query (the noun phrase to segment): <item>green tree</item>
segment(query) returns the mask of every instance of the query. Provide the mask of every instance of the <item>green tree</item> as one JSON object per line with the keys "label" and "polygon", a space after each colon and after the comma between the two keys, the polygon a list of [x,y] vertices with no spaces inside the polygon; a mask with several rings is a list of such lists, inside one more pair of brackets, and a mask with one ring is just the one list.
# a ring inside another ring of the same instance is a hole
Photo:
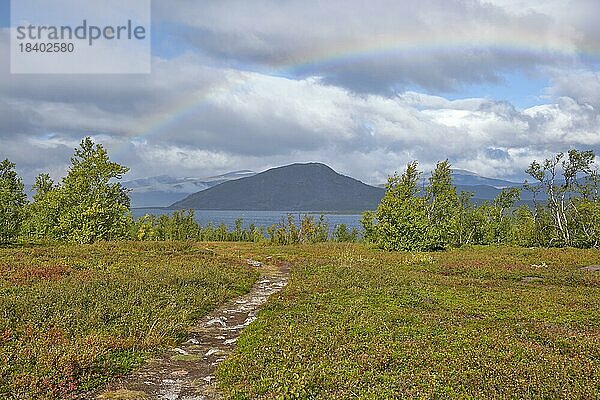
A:
{"label": "green tree", "polygon": [[600,246],[600,201],[594,201],[587,199],[579,199],[574,202],[574,216],[573,245],[577,247],[586,248],[596,248]]}
{"label": "green tree", "polygon": [[452,244],[457,244],[459,241],[459,235],[458,222],[460,218],[460,203],[456,188],[453,183],[451,168],[450,163],[446,160],[437,164],[429,180],[429,185],[426,189],[426,198],[427,232],[428,248],[433,249],[444,249]]}
{"label": "green tree", "polygon": [[535,215],[529,207],[524,204],[516,209],[513,215],[511,229],[511,240],[513,244],[525,247],[531,247],[537,245],[536,226]]}
{"label": "green tree", "polygon": [[346,225],[342,223],[343,224],[336,225],[333,232],[332,239],[337,242],[356,242],[358,237],[358,233],[355,227],[350,231]]}
{"label": "green tree", "polygon": [[581,185],[580,180],[586,180],[592,172],[592,166],[595,156],[593,151],[580,151],[573,149],[568,152],[566,158],[564,153],[559,153],[555,156],[542,162],[534,161],[526,171],[536,182],[536,185],[547,193],[547,210],[551,218],[551,227],[554,233],[547,244],[552,245],[570,246],[574,244],[574,233],[577,224],[575,208],[578,201],[588,193],[585,187]]}
{"label": "green tree", "polygon": [[577,182],[581,197],[577,198],[573,200],[573,217],[575,222],[574,241],[574,246],[588,248],[592,247],[596,248],[600,246],[600,177],[597,170],[591,170],[587,175],[585,180],[581,180]]}
{"label": "green tree", "polygon": [[420,175],[417,162],[415,161],[408,164],[406,170],[400,178],[397,174],[390,177],[386,186],[386,192],[375,213],[375,223],[367,221],[368,215],[363,217],[363,223],[367,224],[364,228],[372,231],[371,240],[381,248],[388,250],[419,250],[428,249],[430,244],[427,238],[427,217],[424,199],[418,196],[419,190],[418,186]]}
{"label": "green tree", "polygon": [[457,238],[456,245],[458,246],[476,244],[481,244],[483,240],[486,223],[485,215],[481,206],[478,207],[472,200],[474,193],[464,191],[459,194],[459,206],[457,224]]}
{"label": "green tree", "polygon": [[102,145],[95,144],[90,137],[83,139],[71,160],[71,166],[59,189],[60,209],[56,234],[59,239],[82,243],[88,243],[100,240],[112,240],[127,237],[129,226],[132,222],[129,212],[130,201],[127,195],[127,190],[118,182],[129,169],[110,160],[107,152]]}
{"label": "green tree", "polygon": [[377,239],[377,229],[375,223],[375,212],[368,210],[363,213],[359,222],[363,228],[363,232],[362,233],[364,241],[368,243],[375,243]]}
{"label": "green tree", "polygon": [[150,241],[161,240],[157,233],[156,221],[154,216],[150,214],[147,214],[140,218],[132,225],[131,230],[131,235],[132,239],[136,240],[145,241]]}
{"label": "green tree", "polygon": [[15,164],[6,159],[0,162],[0,243],[8,243],[15,240],[18,236],[25,216],[25,206],[27,203],[27,198],[24,192],[24,186],[21,179],[15,171]]}
{"label": "green tree", "polygon": [[520,191],[516,188],[502,189],[500,194],[493,200],[491,204],[486,204],[481,207],[482,212],[485,216],[485,220],[484,239],[482,244],[509,244],[512,240],[512,228],[513,220],[511,212],[520,196]]}
{"label": "green tree", "polygon": [[58,221],[59,214],[61,207],[58,187],[46,172],[37,176],[33,188],[35,192],[33,196],[33,203],[29,206],[28,215],[26,222],[25,233],[28,237],[36,240],[53,238]]}

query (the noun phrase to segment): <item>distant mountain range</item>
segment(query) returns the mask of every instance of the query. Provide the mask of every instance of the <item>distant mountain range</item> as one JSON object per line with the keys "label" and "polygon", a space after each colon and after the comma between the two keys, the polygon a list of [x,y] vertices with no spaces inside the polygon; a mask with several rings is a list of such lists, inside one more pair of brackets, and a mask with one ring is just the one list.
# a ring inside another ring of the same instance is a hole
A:
{"label": "distant mountain range", "polygon": [[228,181],[238,179],[255,175],[255,172],[248,170],[241,170],[220,175],[202,178],[176,178],[165,175],[123,182],[123,186],[131,190],[130,195],[132,207],[136,208],[151,207],[166,207],[173,203],[181,200],[193,193],[204,190]]}
{"label": "distant mountain range", "polygon": [[[383,195],[385,185],[370,186],[352,178],[339,174],[326,165],[317,163],[297,164],[272,169],[259,174],[249,170],[234,171],[221,175],[202,178],[176,178],[165,175],[128,181],[122,184],[131,190],[130,195],[133,208],[167,207],[176,209],[187,208],[222,210],[280,210],[291,211],[300,210],[323,211],[361,211],[365,209],[374,209]],[[453,169],[453,179],[459,191],[469,191],[474,193],[473,200],[478,203],[495,198],[504,187],[519,187],[523,184],[506,180],[484,177],[466,170]],[[523,192],[522,197],[525,202],[531,199],[531,194]]]}
{"label": "distant mountain range", "polygon": [[453,180],[455,185],[460,186],[489,186],[493,187],[497,189],[501,189],[513,187],[521,187],[523,183],[519,183],[506,180],[491,178],[483,177],[475,173],[469,171],[458,169],[453,169],[452,174]]}
{"label": "distant mountain range", "polygon": [[[175,209],[188,208],[222,210],[313,211],[359,211],[376,208],[385,191],[385,184],[371,186],[349,177],[339,174],[326,165],[317,163],[297,164],[272,169],[259,174],[249,170],[234,171],[220,175],[201,178],[177,178],[165,175],[139,179],[123,182],[123,186],[131,190],[129,194],[132,208],[171,208]],[[514,187],[522,187],[522,183],[499,179],[484,177],[469,171],[458,169],[452,169],[452,176],[458,191],[474,192],[473,201],[479,203],[495,198],[503,188]],[[533,201],[531,192],[521,191],[521,202],[529,204]],[[33,193],[32,185],[26,185],[25,190],[31,201]],[[541,194],[538,200],[544,200],[545,196]]]}
{"label": "distant mountain range", "polygon": [[311,163],[307,164],[295,164],[271,169],[255,175],[224,183],[191,195],[181,201],[174,203],[170,208],[179,209],[189,208],[211,210],[301,211],[346,212],[354,212],[375,208],[384,194],[384,189],[367,185],[355,179],[340,174],[324,164]]}
{"label": "distant mountain range", "polygon": [[[384,185],[370,186],[350,177],[339,174],[326,165],[318,163],[296,164],[271,169],[261,173],[225,182],[190,195],[183,200],[175,202],[168,208],[179,209],[189,208],[211,210],[317,211],[330,212],[359,212],[376,208],[385,192]],[[454,170],[453,175],[458,191],[474,192],[473,200],[478,203],[495,198],[505,187],[519,187],[521,184],[504,180],[482,177],[474,173],[462,170]],[[524,193],[524,200],[528,200],[528,196]]]}

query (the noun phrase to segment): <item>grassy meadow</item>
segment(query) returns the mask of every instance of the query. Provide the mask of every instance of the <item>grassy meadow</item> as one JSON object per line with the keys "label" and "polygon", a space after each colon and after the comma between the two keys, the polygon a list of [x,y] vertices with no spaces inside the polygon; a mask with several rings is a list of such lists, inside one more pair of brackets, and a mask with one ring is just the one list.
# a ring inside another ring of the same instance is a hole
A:
{"label": "grassy meadow", "polygon": [[0,249],[0,398],[65,398],[100,386],[115,376],[132,370],[149,355],[179,341],[193,321],[226,300],[248,291],[258,274],[244,264],[246,259],[266,260],[268,256],[293,262],[290,283],[283,291],[273,296],[238,341],[238,350],[217,369],[218,384],[226,399],[444,398],[600,398],[600,272],[584,271],[579,268],[600,263],[600,250],[475,247],[436,253],[389,253],[361,244],[325,244],[288,246],[242,243],[128,243]]}
{"label": "grassy meadow", "polygon": [[378,399],[389,398],[600,398],[600,272],[581,271],[580,267],[600,263],[600,252],[596,250],[504,248],[482,247],[435,253],[387,253],[359,245],[322,245],[280,249],[297,261],[288,287],[269,301],[256,322],[242,333],[236,353],[218,369],[218,382],[227,399],[261,399],[301,398],[316,399],[352,398]]}
{"label": "grassy meadow", "polygon": [[150,354],[175,343],[182,338],[192,321],[206,314],[224,301],[247,292],[258,277],[258,273],[252,270],[234,253],[215,253],[202,244],[176,243],[130,243],[119,242],[92,245],[6,248],[0,250],[0,398],[21,398],[66,399],[99,386],[112,377],[132,370]]}

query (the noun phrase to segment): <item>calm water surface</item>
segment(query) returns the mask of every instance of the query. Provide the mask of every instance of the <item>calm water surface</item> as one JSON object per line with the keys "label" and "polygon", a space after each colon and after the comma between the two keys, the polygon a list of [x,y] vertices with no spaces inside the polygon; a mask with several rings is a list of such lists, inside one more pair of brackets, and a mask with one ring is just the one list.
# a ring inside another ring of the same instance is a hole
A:
{"label": "calm water surface", "polygon": [[[242,218],[245,228],[251,224],[258,226],[267,227],[287,219],[288,214],[292,214],[297,222],[306,214],[312,215],[316,221],[320,217],[321,213],[310,212],[286,211],[225,211],[203,210],[195,210],[196,219],[201,226],[205,226],[211,223],[214,225],[219,225],[223,223],[231,229],[235,226],[235,220]],[[355,228],[360,231],[361,227],[359,221],[362,216],[355,214],[323,214],[331,231],[337,225],[342,224],[346,224],[349,229]],[[165,214],[171,215],[174,210],[146,208],[131,209],[133,214],[136,219],[147,214],[152,214],[157,216]]]}

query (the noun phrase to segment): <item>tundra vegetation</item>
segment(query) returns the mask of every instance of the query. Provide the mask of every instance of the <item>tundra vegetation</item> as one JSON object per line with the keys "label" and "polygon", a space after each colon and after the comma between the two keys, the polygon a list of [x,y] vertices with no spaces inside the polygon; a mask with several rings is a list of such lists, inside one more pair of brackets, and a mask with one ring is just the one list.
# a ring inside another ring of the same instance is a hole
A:
{"label": "tundra vegetation", "polygon": [[219,387],[225,398],[600,398],[600,252],[600,201],[593,153],[573,150],[531,165],[527,172],[532,178],[522,189],[534,192],[533,206],[519,205],[520,189],[506,189],[492,202],[476,205],[467,193],[456,193],[448,161],[440,162],[424,186],[416,161],[408,165],[404,174],[390,177],[385,195],[376,211],[364,213],[362,235],[340,224],[331,232],[323,218],[291,216],[272,227],[245,227],[240,219],[232,230],[224,226],[199,226],[192,211],[179,211],[170,216],[132,218],[126,189],[118,182],[128,169],[110,160],[104,148],[85,138],[73,156],[67,175],[58,183],[44,173],[36,179],[33,201],[28,201],[14,165],[8,159],[0,164],[0,326],[0,398],[66,399],[83,397],[116,376],[126,374],[154,353],[181,341],[192,323],[225,301],[248,291],[259,275],[245,260],[284,260],[292,262],[290,285],[271,299],[238,341],[238,349],[217,371]]}
{"label": "tundra vegetation", "polygon": [[443,252],[389,252],[359,243],[324,243],[280,246],[267,243],[119,242],[79,245],[0,248],[0,397],[54,399],[75,397],[135,368],[149,356],[184,339],[187,327],[218,304],[247,291],[258,275],[246,265],[246,260],[288,260],[293,264],[289,285],[271,299],[237,341],[238,348],[217,371],[217,381],[225,399],[266,398],[597,398],[600,394],[600,273],[581,268],[600,264],[600,253],[595,249],[470,246]]}
{"label": "tundra vegetation", "polygon": [[130,371],[150,355],[168,346],[173,346],[185,336],[190,325],[223,302],[246,293],[258,277],[258,273],[250,269],[239,256],[208,251],[205,246],[183,242],[158,243],[121,241],[96,243],[92,245],[64,245],[0,248],[0,399],[68,399],[98,387],[113,377]]}
{"label": "tundra vegetation", "polygon": [[226,399],[391,399],[408,398],[515,399],[598,398],[600,393],[600,273],[581,268],[600,263],[600,253],[594,249],[529,248],[506,246],[470,246],[441,252],[388,252],[360,244],[323,243],[305,246],[267,247],[264,251],[283,253],[295,263],[288,286],[268,302],[254,323],[241,333],[236,352],[221,365],[217,372],[217,382]]}

